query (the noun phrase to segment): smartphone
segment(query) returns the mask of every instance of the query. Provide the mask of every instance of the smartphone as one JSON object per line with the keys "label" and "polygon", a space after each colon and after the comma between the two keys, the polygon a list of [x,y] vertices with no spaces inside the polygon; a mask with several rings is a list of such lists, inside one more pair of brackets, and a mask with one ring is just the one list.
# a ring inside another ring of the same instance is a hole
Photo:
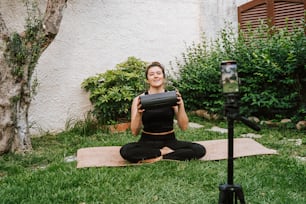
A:
{"label": "smartphone", "polygon": [[239,92],[239,82],[237,70],[237,65],[236,61],[232,60],[228,60],[226,61],[222,61],[221,64],[221,80],[223,91],[223,93],[235,93]]}

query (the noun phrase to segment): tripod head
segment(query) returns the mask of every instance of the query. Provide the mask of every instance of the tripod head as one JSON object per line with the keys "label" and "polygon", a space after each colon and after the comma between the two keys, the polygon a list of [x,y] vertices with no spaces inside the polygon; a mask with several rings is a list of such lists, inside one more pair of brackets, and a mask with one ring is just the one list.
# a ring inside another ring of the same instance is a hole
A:
{"label": "tripod head", "polygon": [[223,95],[225,95],[225,102],[224,106],[225,110],[225,116],[226,116],[228,120],[239,120],[252,129],[256,131],[259,131],[260,129],[261,128],[254,123],[249,120],[245,117],[240,115],[239,110],[239,95],[236,93],[228,93]]}

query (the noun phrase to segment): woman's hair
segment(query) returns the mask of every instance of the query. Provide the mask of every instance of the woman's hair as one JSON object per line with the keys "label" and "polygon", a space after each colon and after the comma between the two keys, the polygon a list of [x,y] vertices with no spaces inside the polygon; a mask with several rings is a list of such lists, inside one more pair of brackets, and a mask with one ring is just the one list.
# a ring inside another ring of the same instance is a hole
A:
{"label": "woman's hair", "polygon": [[150,68],[155,66],[160,67],[164,76],[165,79],[165,70],[162,64],[156,61],[154,62],[153,62],[146,67],[145,75],[146,79],[148,79],[147,74],[148,76],[148,72]]}

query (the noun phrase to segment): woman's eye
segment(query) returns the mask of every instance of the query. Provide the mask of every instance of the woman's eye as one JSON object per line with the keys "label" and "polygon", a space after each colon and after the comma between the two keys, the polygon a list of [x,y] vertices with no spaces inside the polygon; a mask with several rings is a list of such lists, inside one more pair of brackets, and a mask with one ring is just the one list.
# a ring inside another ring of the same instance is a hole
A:
{"label": "woman's eye", "polygon": [[156,72],[154,73],[150,73],[147,75],[152,76],[156,75],[154,74],[158,75],[162,75],[162,72]]}

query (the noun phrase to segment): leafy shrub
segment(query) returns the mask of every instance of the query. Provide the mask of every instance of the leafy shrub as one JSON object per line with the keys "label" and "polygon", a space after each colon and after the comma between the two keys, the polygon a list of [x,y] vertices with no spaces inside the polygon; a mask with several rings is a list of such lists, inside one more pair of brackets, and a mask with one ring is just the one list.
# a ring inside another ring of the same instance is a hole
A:
{"label": "leafy shrub", "polygon": [[220,94],[220,87],[219,83],[220,78],[219,67],[219,58],[218,53],[213,50],[208,51],[207,44],[204,37],[202,43],[189,47],[186,52],[182,56],[183,62],[177,61],[178,70],[175,74],[170,77],[172,82],[174,86],[178,88],[183,96],[186,109],[191,110],[202,108],[206,109],[212,112],[220,112],[223,103],[222,98]]}
{"label": "leafy shrub", "polygon": [[93,105],[93,112],[94,116],[98,119],[99,123],[104,124],[112,124],[119,121],[123,119],[129,119],[130,115],[130,109],[133,98],[139,94],[144,91],[145,80],[144,76],[144,72],[146,63],[134,57],[129,57],[126,61],[117,65],[115,69],[107,70],[107,71],[88,78],[83,81],[82,86],[86,91],[90,92],[90,100]]}
{"label": "leafy shrub", "polygon": [[[242,36],[237,43],[238,48],[245,47],[242,52],[237,49],[236,58],[239,64],[241,83],[242,102],[244,107],[243,111],[252,114],[256,114],[272,118],[278,115],[281,117],[290,117],[294,116],[300,117],[295,114],[299,114],[298,110],[306,103],[305,90],[306,92],[306,45],[305,28],[296,28],[294,31],[290,32],[285,28],[277,30],[266,26],[262,26],[255,32],[249,32],[248,35],[254,34],[254,36],[259,35],[262,37],[255,37],[250,40],[243,39]],[[250,111],[248,107],[253,107]],[[245,35],[244,32],[239,35]]]}
{"label": "leafy shrub", "polygon": [[295,119],[304,118],[301,113],[305,113],[306,95],[306,47],[305,28],[296,28],[292,31],[289,31],[285,28],[277,30],[278,29],[262,24],[255,30],[251,30],[237,34],[233,32],[230,26],[220,31],[218,38],[215,42],[208,44],[204,36],[200,44],[194,44],[188,48],[182,55],[182,61],[177,60],[176,63],[178,70],[172,78],[174,84],[184,95],[187,109],[191,110],[198,109],[206,109],[212,112],[220,112],[223,108],[223,98],[221,93],[220,76],[220,65],[221,61],[230,59],[237,61],[238,67],[238,74],[241,81],[240,87],[241,105],[241,113],[247,115],[255,115],[270,118],[278,116],[283,117],[290,117],[294,116]]}

